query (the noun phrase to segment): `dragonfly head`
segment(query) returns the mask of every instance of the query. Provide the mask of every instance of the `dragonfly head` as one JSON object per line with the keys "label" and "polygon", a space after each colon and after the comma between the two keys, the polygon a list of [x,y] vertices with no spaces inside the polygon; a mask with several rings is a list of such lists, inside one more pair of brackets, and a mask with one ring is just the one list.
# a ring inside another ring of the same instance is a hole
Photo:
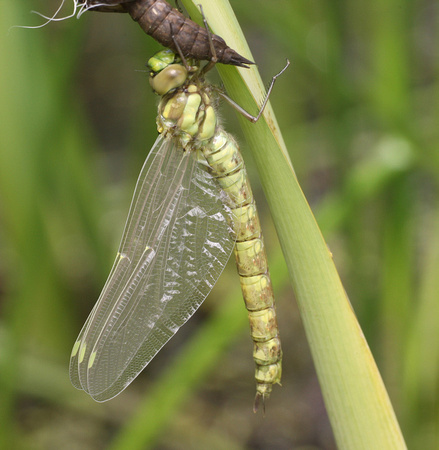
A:
{"label": "dragonfly head", "polygon": [[185,82],[191,78],[194,73],[198,72],[199,68],[199,62],[190,60],[184,64],[180,57],[171,50],[167,49],[157,53],[151,58],[149,60],[147,64],[150,70],[150,84],[154,91],[159,95],[164,95],[175,90],[185,84]]}

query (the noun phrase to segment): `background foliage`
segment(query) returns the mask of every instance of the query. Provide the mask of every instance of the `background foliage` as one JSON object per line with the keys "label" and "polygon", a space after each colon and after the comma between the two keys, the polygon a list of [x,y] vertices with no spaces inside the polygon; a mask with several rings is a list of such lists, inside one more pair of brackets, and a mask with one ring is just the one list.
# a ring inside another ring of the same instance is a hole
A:
{"label": "background foliage", "polygon": [[[7,29],[16,24],[41,24],[40,19],[27,14],[32,9],[49,14],[58,7],[58,1],[26,0],[2,4],[0,49],[4,62],[0,77],[0,424],[1,448],[146,448],[335,448],[297,310],[289,299],[293,296],[250,155],[227,105],[222,108],[225,124],[241,142],[261,211],[277,298],[285,356],[283,387],[274,390],[265,418],[251,412],[253,393],[251,342],[234,266],[230,266],[199,312],[167,346],[128,390],[108,404],[97,404],[69,385],[67,366],[72,343],[98,295],[113,260],[138,171],[155,138],[155,98],[147,84],[144,63],[159,46],[126,16],[114,14],[89,14],[37,30]],[[432,1],[367,1],[348,2],[239,0],[232,3],[263,76],[268,81],[288,57],[293,65],[277,84],[271,99],[298,177],[330,247],[349,296],[382,374],[410,449],[438,447],[438,294],[439,290],[438,119],[438,5]]]}

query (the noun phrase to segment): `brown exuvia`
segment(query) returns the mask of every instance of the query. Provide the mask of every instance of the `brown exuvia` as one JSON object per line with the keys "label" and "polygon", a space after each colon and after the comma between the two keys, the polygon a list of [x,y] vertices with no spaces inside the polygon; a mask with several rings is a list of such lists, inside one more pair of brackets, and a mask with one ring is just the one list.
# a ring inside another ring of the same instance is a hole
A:
{"label": "brown exuvia", "polygon": [[200,60],[212,61],[211,43],[215,50],[217,62],[242,67],[246,67],[253,62],[245,58],[229,47],[220,36],[209,33],[206,28],[199,25],[188,18],[164,0],[84,0],[91,11],[110,12],[128,12],[133,20],[139,23],[143,30],[161,44],[177,53],[181,52],[186,57],[190,57]]}

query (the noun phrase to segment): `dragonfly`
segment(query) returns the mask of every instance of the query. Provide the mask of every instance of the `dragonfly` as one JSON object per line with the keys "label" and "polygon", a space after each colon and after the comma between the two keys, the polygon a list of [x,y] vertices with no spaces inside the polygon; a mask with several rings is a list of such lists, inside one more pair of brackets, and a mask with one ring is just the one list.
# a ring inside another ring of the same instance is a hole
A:
{"label": "dragonfly", "polygon": [[203,14],[204,28],[185,16],[178,10],[174,8],[165,0],[76,0],[81,13],[85,10],[105,12],[112,12],[129,13],[133,20],[137,22],[145,32],[165,47],[169,48],[178,54],[182,54],[186,57],[244,67],[255,63],[240,55],[226,44],[223,38],[210,32]]}
{"label": "dragonfly", "polygon": [[[98,300],[81,331],[71,353],[70,377],[74,386],[85,391],[96,401],[108,401],[125,389],[187,320],[193,315],[216,283],[230,256],[234,252],[244,300],[248,311],[255,364],[256,393],[254,411],[269,397],[274,384],[280,384],[282,353],[272,287],[258,214],[243,159],[235,140],[219,123],[216,110],[217,94],[226,97],[219,88],[207,83],[199,61],[182,57],[167,49],[158,53],[148,61],[151,87],[161,98],[158,108],[157,126],[159,135],[139,175],[119,249],[114,264]],[[273,80],[257,117],[244,112],[251,121],[258,121],[276,79],[289,66],[287,65]]]}

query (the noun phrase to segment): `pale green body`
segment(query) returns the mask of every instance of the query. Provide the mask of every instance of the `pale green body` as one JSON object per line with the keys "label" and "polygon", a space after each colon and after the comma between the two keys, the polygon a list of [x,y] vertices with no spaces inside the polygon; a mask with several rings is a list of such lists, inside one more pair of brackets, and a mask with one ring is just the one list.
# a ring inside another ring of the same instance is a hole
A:
{"label": "pale green body", "polygon": [[199,162],[205,165],[227,195],[224,201],[233,210],[233,227],[236,240],[234,251],[244,299],[249,317],[252,338],[254,342],[253,356],[256,364],[257,393],[255,407],[270,394],[273,384],[280,383],[282,354],[272,288],[259,218],[243,160],[235,140],[218,125],[217,116],[211,102],[211,87],[196,80],[163,97],[159,105],[158,128],[159,132],[173,139],[178,139],[185,150],[197,152]]}
{"label": "pale green body", "polygon": [[178,330],[195,312],[214,286],[234,249],[244,298],[248,310],[256,365],[257,392],[254,409],[269,396],[273,384],[280,383],[282,354],[278,332],[273,295],[258,215],[241,154],[233,138],[218,125],[216,112],[212,104],[212,87],[202,81],[198,65],[184,66],[172,52],[165,49],[148,62],[152,70],[150,82],[155,92],[162,96],[157,122],[160,134],[146,159],[139,176],[116,260],[99,298],[82,329],[72,351],[70,365],[70,378],[74,386],[85,391],[97,401],[106,401],[117,395],[131,383]]}

